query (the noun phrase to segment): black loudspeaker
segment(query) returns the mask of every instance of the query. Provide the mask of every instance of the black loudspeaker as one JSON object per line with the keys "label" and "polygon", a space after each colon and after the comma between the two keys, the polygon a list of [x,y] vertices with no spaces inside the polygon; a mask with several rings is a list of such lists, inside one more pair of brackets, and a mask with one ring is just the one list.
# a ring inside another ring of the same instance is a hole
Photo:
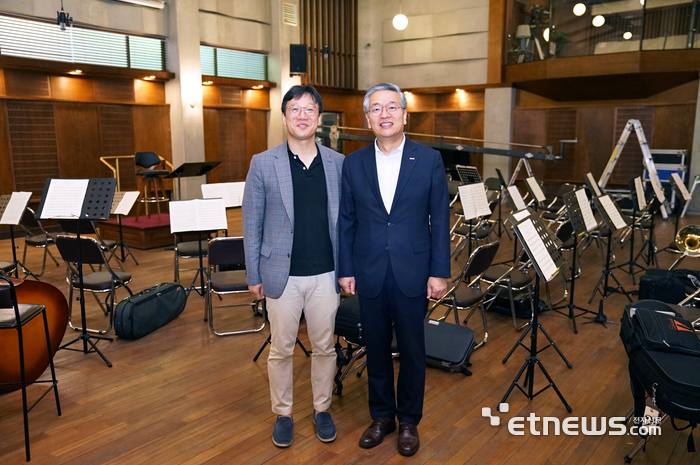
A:
{"label": "black loudspeaker", "polygon": [[290,44],[290,74],[305,74],[307,71],[307,48],[305,44]]}

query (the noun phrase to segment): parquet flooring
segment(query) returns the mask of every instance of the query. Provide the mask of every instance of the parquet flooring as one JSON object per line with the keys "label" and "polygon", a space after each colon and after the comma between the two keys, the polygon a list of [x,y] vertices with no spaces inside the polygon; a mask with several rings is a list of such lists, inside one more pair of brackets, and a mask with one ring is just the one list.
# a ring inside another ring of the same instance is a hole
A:
{"label": "parquet flooring", "polygon": [[[338,440],[327,445],[317,440],[311,419],[312,405],[309,377],[310,362],[297,348],[294,361],[295,441],[288,450],[273,446],[270,437],[275,418],[270,409],[265,352],[258,362],[251,361],[269,332],[230,337],[215,337],[203,320],[203,299],[192,293],[182,316],[155,332],[137,341],[119,340],[98,344],[115,366],[108,368],[98,356],[60,350],[55,358],[63,415],[58,417],[51,399],[44,399],[30,414],[32,464],[96,463],[135,464],[399,464],[620,464],[635,442],[634,436],[534,435],[526,430],[523,436],[510,436],[505,425],[509,417],[529,415],[567,417],[566,411],[551,388],[529,402],[517,389],[509,396],[510,412],[502,415],[501,427],[491,426],[480,410],[487,406],[495,409],[528,354],[520,347],[505,365],[500,362],[519,336],[508,317],[489,313],[489,343],[473,353],[470,378],[428,367],[424,416],[419,428],[422,449],[412,458],[403,458],[396,451],[396,434],[388,436],[382,445],[365,451],[356,442],[369,422],[366,375],[347,377],[342,395],[335,396],[330,410],[338,427]],[[547,311],[539,319],[573,366],[569,370],[551,347],[540,354],[542,362],[573,409],[572,416],[624,416],[632,405],[626,357],[615,325],[582,324],[585,319],[579,318],[579,333],[574,335],[569,318]],[[24,463],[24,454],[20,392],[0,394],[0,464]],[[675,464],[698,463],[700,455],[686,452],[687,431],[677,432],[667,425],[634,460],[634,464]],[[157,249],[148,251],[134,250],[139,266],[128,260],[125,268],[133,274],[132,291],[137,292],[157,283],[173,281],[172,250]],[[597,312],[598,297],[590,305],[586,303],[602,272],[602,259],[594,244],[582,253],[582,276],[576,283],[576,304]],[[223,326],[250,327],[260,323],[245,306],[216,319]],[[616,293],[605,301],[605,314],[613,321],[619,321],[626,298]],[[43,279],[67,293],[63,263],[59,267],[49,264]],[[674,234],[672,222],[656,221],[659,249],[668,244]],[[87,300],[91,325],[102,325],[106,321],[91,298]],[[230,212],[230,235],[240,235],[240,210]],[[506,259],[513,253],[510,241],[503,235],[498,260]],[[27,265],[34,270],[41,266],[40,249],[30,250]],[[614,273],[628,290],[637,289],[629,275],[617,269]],[[0,258],[11,257],[9,240],[0,241]],[[668,267],[676,257],[659,252],[661,267]],[[617,264],[627,261],[629,252],[616,246]],[[466,259],[466,253],[454,262],[453,271],[456,275]],[[535,389],[545,386],[544,376],[536,370]],[[688,258],[682,266],[697,269],[697,259]],[[480,319],[475,316],[471,323],[480,339]],[[303,323],[298,337],[310,348]],[[553,294],[561,293],[561,280],[556,279]],[[75,333],[69,329],[64,340],[75,338]],[[30,397],[39,390],[30,388]],[[691,217],[681,224],[692,224]]]}

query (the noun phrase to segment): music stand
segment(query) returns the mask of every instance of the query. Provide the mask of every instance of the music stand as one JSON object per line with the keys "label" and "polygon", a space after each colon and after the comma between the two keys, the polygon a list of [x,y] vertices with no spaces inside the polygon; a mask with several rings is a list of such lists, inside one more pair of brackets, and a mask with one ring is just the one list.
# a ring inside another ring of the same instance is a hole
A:
{"label": "music stand", "polygon": [[510,240],[511,239],[510,235],[502,220],[502,205],[504,201],[503,196],[503,192],[505,188],[505,182],[499,168],[496,170],[498,176],[499,184],[499,191],[498,214],[498,218],[497,222],[498,226],[498,230],[497,234],[500,239],[503,227]]}
{"label": "music stand", "polygon": [[[569,218],[572,224],[574,231],[573,235],[572,260],[570,269],[571,273],[571,286],[568,304],[552,308],[550,309],[570,318],[573,324],[574,333],[578,333],[576,321],[576,317],[579,317],[587,313],[593,313],[590,310],[574,305],[575,283],[577,276],[577,244],[579,235],[593,231],[597,226],[585,189],[581,188],[565,194],[563,198]],[[561,312],[564,308],[568,309],[568,314]],[[578,315],[574,314],[576,309],[582,311]]]}
{"label": "music stand", "polygon": [[[220,198],[202,199],[182,200],[170,202],[170,225],[172,234],[187,232],[197,232],[199,255],[199,266],[190,286],[187,290],[187,297],[193,289],[203,298],[205,291],[204,276],[207,272],[203,264],[202,234],[228,229],[224,199]],[[198,276],[200,280],[200,289],[197,290],[196,283]]]}
{"label": "music stand", "polygon": [[[468,246],[468,253],[471,257],[472,247],[472,238],[474,219],[492,215],[489,205],[485,190],[485,185],[481,182],[476,183],[460,185],[459,188],[460,201],[462,205],[464,220],[468,221],[468,234],[467,238]],[[458,255],[457,247],[456,245],[453,254]],[[463,245],[459,252],[464,249]]]}
{"label": "music stand", "polygon": [[10,233],[13,262],[15,266],[15,277],[18,278],[18,268],[21,266],[25,273],[25,278],[30,275],[37,280],[39,280],[38,276],[30,271],[22,262],[17,259],[14,231],[14,226],[18,225],[26,209],[32,194],[29,192],[14,192],[10,195],[4,195],[0,196],[0,224],[4,224],[10,226]]}
{"label": "music stand", "polygon": [[535,176],[532,176],[525,179],[525,184],[528,191],[534,200],[535,209],[537,210],[538,204],[541,208],[541,206],[545,204],[546,200],[546,196],[542,187],[541,181]]}
{"label": "music stand", "polygon": [[[110,209],[116,186],[116,178],[93,178],[91,179],[48,179],[45,184],[40,203],[35,218],[40,219],[72,219],[76,221],[76,236],[78,247],[78,261],[75,265],[78,271],[81,318],[82,326],[80,336],[58,348],[67,350],[80,351],[86,354],[94,352],[101,357],[108,367],[112,367],[111,363],[98,348],[93,339],[98,342],[102,340],[113,341],[111,337],[91,336],[87,331],[82,264],[82,248],[80,240],[80,226],[81,220],[108,220],[110,215]],[[80,340],[83,344],[82,350],[69,347]]]}
{"label": "music stand", "polygon": [[[571,414],[572,410],[539,359],[538,354],[551,345],[555,348],[568,367],[573,368],[546,332],[538,320],[538,308],[533,308],[532,322],[529,327],[516,343],[503,361],[504,364],[518,345],[525,347],[521,342],[529,330],[531,343],[529,350],[529,355],[504,396],[499,405],[505,403],[513,389],[517,387],[530,401],[550,387],[554,389],[567,411]],[[556,276],[564,262],[559,250],[560,242],[545,225],[541,218],[531,215],[521,221],[517,220],[511,216],[508,220],[512,222],[515,234],[528,255],[536,271],[535,282],[534,299],[539,301],[540,277],[549,281]],[[549,382],[545,387],[534,393],[534,372],[535,365],[539,367]],[[537,347],[537,338],[538,330],[542,330],[551,343],[539,351]],[[527,391],[517,383],[527,369],[523,385],[527,387]]]}
{"label": "music stand", "polygon": [[[612,236],[613,232],[628,225],[629,220],[621,212],[617,204],[607,194],[593,199],[597,209],[601,215],[608,229],[607,240],[607,251],[605,268],[597,284],[594,289],[588,302],[590,304],[596,292],[601,292],[603,299],[607,298],[609,294],[617,292],[622,293],[632,302],[630,295],[623,287],[619,280],[615,276],[610,267],[611,256]],[[608,286],[608,278],[611,277],[618,284],[615,288]],[[603,291],[600,291],[601,284],[603,284]]]}
{"label": "music stand", "polygon": [[222,161],[214,161],[210,162],[190,162],[184,163],[174,170],[171,173],[163,177],[170,179],[177,178],[178,188],[178,200],[181,200],[181,184],[180,179],[183,177],[189,177],[206,176],[205,182],[208,182],[208,173],[214,168],[219,165]]}
{"label": "music stand", "polygon": [[[116,247],[119,247],[121,251],[121,259],[117,255],[117,259],[124,263],[127,256],[131,256],[137,266],[138,262],[127,244],[123,241],[122,218],[123,216],[128,214],[136,201],[140,193],[137,191],[129,191],[127,192],[115,192],[110,211],[110,214],[115,214],[118,216],[119,236],[119,240],[116,244]],[[127,252],[125,255],[125,248]]]}
{"label": "music stand", "polygon": [[[626,272],[632,277],[633,282],[636,286],[635,274],[645,270],[645,268],[636,263],[634,252],[634,237],[636,226],[637,212],[641,213],[638,218],[642,219],[644,213],[648,210],[649,204],[647,204],[640,176],[629,180],[629,185],[632,198],[632,217],[630,227],[630,257],[628,262],[615,267]],[[635,266],[639,268],[636,272],[634,269]],[[629,266],[628,270],[624,269]]]}
{"label": "music stand", "polygon": [[470,166],[456,165],[455,167],[457,171],[459,177],[462,184],[472,184],[481,183],[482,181],[481,177],[476,167]]}

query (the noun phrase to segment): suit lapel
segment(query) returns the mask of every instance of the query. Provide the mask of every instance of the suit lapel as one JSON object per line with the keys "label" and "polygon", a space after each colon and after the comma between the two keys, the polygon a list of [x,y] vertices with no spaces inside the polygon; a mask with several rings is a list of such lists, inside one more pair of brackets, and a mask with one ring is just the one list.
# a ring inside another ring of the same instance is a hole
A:
{"label": "suit lapel", "polygon": [[339,182],[336,169],[332,162],[330,154],[324,153],[320,147],[319,152],[323,165],[326,181],[328,204],[329,224],[335,224],[337,220],[338,216],[339,203],[338,202],[338,188]]}
{"label": "suit lapel", "polygon": [[392,212],[404,188],[407,184],[411,174],[417,163],[418,156],[417,145],[413,143],[406,137],[401,162],[399,176],[392,204]]}
{"label": "suit lapel", "polygon": [[275,160],[274,165],[284,206],[291,222],[294,224],[294,213],[293,186],[288,155],[288,146],[286,142],[278,147],[278,149],[274,155]]}
{"label": "suit lapel", "polygon": [[379,187],[376,160],[375,144],[373,143],[366,147],[364,153],[362,153],[362,158],[363,164],[369,185],[377,200],[384,210],[386,212]]}

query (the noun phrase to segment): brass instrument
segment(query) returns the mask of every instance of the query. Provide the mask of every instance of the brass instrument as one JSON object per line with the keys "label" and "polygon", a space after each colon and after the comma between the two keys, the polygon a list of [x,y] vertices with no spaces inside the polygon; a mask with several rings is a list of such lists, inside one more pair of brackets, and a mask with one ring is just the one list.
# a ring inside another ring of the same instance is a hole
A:
{"label": "brass instrument", "polygon": [[[683,254],[674,264],[675,265],[683,258],[686,256],[695,257],[700,257],[700,225],[688,225],[679,230],[675,238],[675,242],[678,248]],[[679,303],[679,305],[686,305],[700,294],[700,288],[698,290]],[[694,325],[699,322],[695,321]],[[670,269],[674,269],[673,265]]]}

